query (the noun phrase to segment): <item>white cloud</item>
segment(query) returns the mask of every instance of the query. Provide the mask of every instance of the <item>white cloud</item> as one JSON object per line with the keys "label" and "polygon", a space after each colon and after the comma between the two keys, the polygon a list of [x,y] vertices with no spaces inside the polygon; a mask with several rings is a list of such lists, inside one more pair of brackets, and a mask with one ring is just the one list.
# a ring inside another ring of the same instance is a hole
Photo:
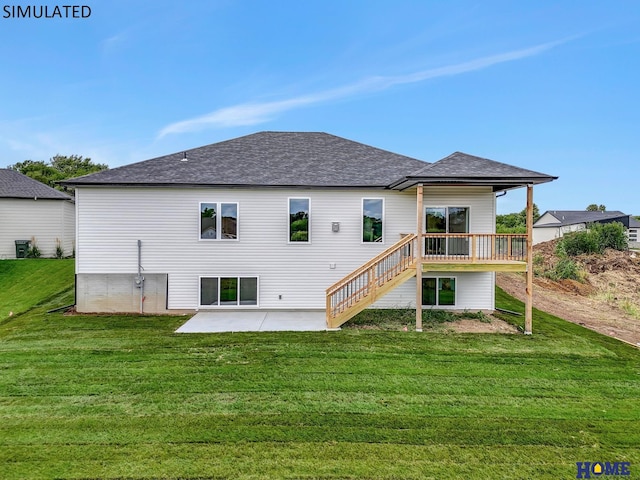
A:
{"label": "white cloud", "polygon": [[242,126],[264,123],[272,119],[279,113],[298,108],[323,102],[371,92],[386,90],[396,85],[415,83],[435,78],[455,75],[480,70],[498,64],[522,59],[540,54],[567,41],[563,40],[543,44],[528,48],[481,58],[462,63],[440,67],[398,76],[378,76],[366,78],[356,83],[333,89],[278,101],[257,103],[245,103],[219,109],[204,115],[170,124],[161,129],[157,138],[172,134],[200,131],[208,128]]}

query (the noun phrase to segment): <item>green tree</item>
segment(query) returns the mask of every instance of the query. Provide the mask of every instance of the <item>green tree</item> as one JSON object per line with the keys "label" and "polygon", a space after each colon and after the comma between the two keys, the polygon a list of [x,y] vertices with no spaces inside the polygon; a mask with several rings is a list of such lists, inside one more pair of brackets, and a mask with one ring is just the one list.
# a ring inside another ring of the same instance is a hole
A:
{"label": "green tree", "polygon": [[601,204],[599,205],[595,204],[591,204],[586,207],[586,211],[606,211],[606,206]]}
{"label": "green tree", "polygon": [[17,171],[51,187],[72,195],[74,194],[74,188],[59,185],[57,182],[67,179],[85,175],[109,169],[106,164],[95,163],[89,158],[84,158],[78,155],[65,156],[57,154],[48,161],[49,162],[28,160],[9,166],[10,169]]}
{"label": "green tree", "polygon": [[[511,213],[503,215],[496,215],[496,233],[526,233],[526,219],[527,213],[526,208],[518,213]],[[540,215],[538,206],[534,202],[533,207],[533,221],[535,222],[539,219]]]}

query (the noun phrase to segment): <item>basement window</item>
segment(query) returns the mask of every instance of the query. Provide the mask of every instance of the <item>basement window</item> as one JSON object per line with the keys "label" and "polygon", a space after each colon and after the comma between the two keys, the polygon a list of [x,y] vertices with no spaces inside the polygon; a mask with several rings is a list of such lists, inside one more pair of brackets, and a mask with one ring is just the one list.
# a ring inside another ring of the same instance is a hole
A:
{"label": "basement window", "polygon": [[428,277],[422,279],[422,304],[426,306],[456,306],[456,277]]}
{"label": "basement window", "polygon": [[200,307],[221,306],[258,306],[258,277],[245,277],[227,276],[225,277],[200,277]]}

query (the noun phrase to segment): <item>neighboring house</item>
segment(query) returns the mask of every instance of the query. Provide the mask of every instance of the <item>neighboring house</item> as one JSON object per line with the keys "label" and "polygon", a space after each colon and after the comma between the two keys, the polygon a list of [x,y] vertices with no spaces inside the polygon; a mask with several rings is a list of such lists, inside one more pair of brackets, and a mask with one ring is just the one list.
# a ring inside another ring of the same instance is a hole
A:
{"label": "neighboring house", "polygon": [[432,164],[324,133],[262,132],[70,180],[64,183],[75,186],[78,224],[76,246],[77,310],[81,312],[130,311],[173,313],[206,309],[252,308],[269,309],[326,309],[328,325],[334,328],[365,307],[394,307],[493,310],[496,270],[524,271],[527,267],[526,235],[495,235],[496,192],[552,181],[554,177],[458,152]]}
{"label": "neighboring house", "polygon": [[631,216],[619,211],[573,211],[555,210],[551,211],[547,211],[533,224],[533,245],[552,240],[557,238],[561,238],[564,234],[584,230],[592,223],[607,223],[618,222],[623,224],[625,228],[629,229],[631,221],[636,222]]}
{"label": "neighboring house", "polygon": [[16,171],[5,169],[0,169],[0,259],[16,258],[16,241],[30,240],[33,238],[43,257],[55,257],[58,241],[66,256],[71,256],[74,250],[75,234],[75,207],[73,198],[61,192]]}
{"label": "neighboring house", "polygon": [[635,217],[631,216],[629,218],[629,223],[627,233],[628,234],[629,248],[640,249],[640,223]]}

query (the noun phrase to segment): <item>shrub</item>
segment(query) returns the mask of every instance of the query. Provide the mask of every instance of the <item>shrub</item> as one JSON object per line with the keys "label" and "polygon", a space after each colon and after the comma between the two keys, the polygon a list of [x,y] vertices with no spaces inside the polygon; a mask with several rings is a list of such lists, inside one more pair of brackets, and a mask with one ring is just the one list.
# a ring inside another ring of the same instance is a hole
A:
{"label": "shrub", "polygon": [[558,243],[556,249],[556,253],[560,256],[576,256],[582,254],[602,253],[603,249],[600,248],[597,236],[590,231],[586,230],[565,235]]}
{"label": "shrub", "polygon": [[59,259],[63,259],[64,257],[64,249],[59,238],[56,238],[56,245],[55,258]]}
{"label": "shrub", "polygon": [[41,256],[41,252],[37,244],[35,237],[32,237],[31,240],[29,247],[27,251],[26,256],[28,258],[38,258]]}
{"label": "shrub", "polygon": [[569,279],[578,281],[582,282],[584,280],[584,276],[581,270],[576,262],[571,259],[567,257],[562,257],[555,266],[554,269],[549,272],[549,276],[552,280],[556,280]]}
{"label": "shrub", "polygon": [[609,248],[622,251],[627,250],[628,245],[624,227],[621,223],[617,222],[605,224],[596,224],[591,227],[591,231],[597,235],[602,250]]}
{"label": "shrub", "polygon": [[623,225],[617,221],[612,223],[602,224],[595,223],[591,225],[589,230],[577,232],[565,235],[558,243],[556,249],[556,253],[560,256],[575,256],[583,254],[602,254],[606,248],[612,248],[618,250],[627,250],[627,241]]}

